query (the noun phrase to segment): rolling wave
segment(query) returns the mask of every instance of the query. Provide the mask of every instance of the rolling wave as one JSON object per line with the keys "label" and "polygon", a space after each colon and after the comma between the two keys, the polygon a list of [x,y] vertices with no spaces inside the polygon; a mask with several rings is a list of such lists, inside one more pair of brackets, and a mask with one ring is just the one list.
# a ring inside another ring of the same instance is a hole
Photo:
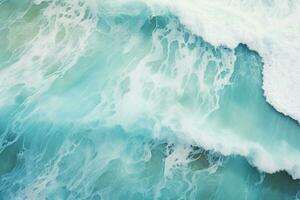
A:
{"label": "rolling wave", "polygon": [[[280,113],[267,103],[264,93],[275,108],[298,120],[298,86],[297,65],[292,58],[298,47],[298,37],[293,35],[297,26],[288,26],[289,19],[297,19],[298,3],[291,1],[289,5],[268,1],[229,4],[232,11],[214,1],[165,2],[159,7],[155,1],[79,1],[0,1],[0,34],[3,39],[0,43],[0,90],[0,163],[6,163],[0,166],[0,197],[7,199],[212,199],[293,199],[300,197],[298,180],[300,176],[300,127],[297,121]],[[282,18],[282,22],[269,28],[256,23],[248,16]],[[268,37],[266,33],[279,27],[286,27]],[[277,81],[278,74],[282,77],[289,76],[289,80]],[[292,39],[282,44],[282,36]],[[293,88],[286,89],[291,83]]]}

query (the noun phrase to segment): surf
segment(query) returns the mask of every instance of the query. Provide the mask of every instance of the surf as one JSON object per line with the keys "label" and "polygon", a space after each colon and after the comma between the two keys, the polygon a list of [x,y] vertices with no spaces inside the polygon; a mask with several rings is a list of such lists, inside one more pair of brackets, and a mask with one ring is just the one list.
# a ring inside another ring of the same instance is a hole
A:
{"label": "surf", "polygon": [[[291,14],[289,7],[263,4],[230,4],[235,11],[226,12],[226,8],[213,1],[209,3],[205,1],[184,3],[164,1],[163,6],[158,6],[156,2],[128,1],[65,1],[28,1],[22,4],[11,1],[1,1],[1,35],[5,40],[1,49],[0,84],[1,138],[0,157],[1,163],[6,163],[0,170],[0,195],[12,199],[74,198],[115,199],[123,198],[140,199],[204,198],[255,199],[261,196],[274,199],[295,199],[298,195],[299,185],[297,180],[300,176],[299,122],[275,110],[277,103],[269,105],[266,84],[275,71],[267,78],[266,69],[277,70],[277,59],[292,62],[279,56],[296,49],[297,43],[292,45],[290,50],[284,49],[280,55],[273,49],[280,40],[278,32],[272,48],[265,48],[261,41],[267,36],[252,36],[259,33],[257,29],[246,27],[251,20],[246,20],[243,11],[235,20],[224,14],[233,13],[234,17],[239,7],[249,6],[255,11],[253,15],[260,16],[267,6],[283,12],[268,12],[264,15],[282,17]],[[271,81],[277,84],[290,84],[294,79],[283,81]],[[32,31],[22,34],[18,31],[24,29]],[[276,85],[278,95],[282,95],[280,87]],[[283,104],[288,109],[295,104]],[[297,119],[290,111],[284,112]],[[297,9],[297,5],[292,4],[291,9]],[[297,73],[286,69],[286,73]]]}

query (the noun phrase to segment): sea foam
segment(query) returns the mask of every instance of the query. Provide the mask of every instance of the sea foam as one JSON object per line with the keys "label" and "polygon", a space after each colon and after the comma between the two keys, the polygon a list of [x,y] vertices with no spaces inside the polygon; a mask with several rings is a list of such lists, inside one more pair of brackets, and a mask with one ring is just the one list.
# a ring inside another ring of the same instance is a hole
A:
{"label": "sea foam", "polygon": [[296,0],[292,1],[282,1],[278,0],[270,1],[253,1],[209,0],[204,0],[198,1],[194,0],[184,1],[179,0],[171,1],[166,0],[162,1],[145,1],[154,5],[153,9],[163,4],[175,12],[180,18],[181,22],[195,33],[202,36],[205,40],[216,46],[223,45],[234,49],[239,43],[247,44],[250,48],[256,51],[263,57],[264,65],[264,76],[263,87],[267,101],[272,105],[280,112],[293,118],[300,122],[300,63],[298,57],[300,50],[300,2]]}

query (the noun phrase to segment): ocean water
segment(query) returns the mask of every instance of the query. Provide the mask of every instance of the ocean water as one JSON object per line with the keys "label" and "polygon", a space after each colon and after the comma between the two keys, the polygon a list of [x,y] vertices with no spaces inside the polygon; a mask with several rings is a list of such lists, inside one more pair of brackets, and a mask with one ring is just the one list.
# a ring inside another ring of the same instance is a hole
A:
{"label": "ocean water", "polygon": [[299,122],[277,111],[267,102],[263,88],[265,60],[255,49],[251,49],[248,44],[240,43],[235,47],[210,43],[184,23],[177,13],[165,6],[154,5],[141,1],[59,0],[48,1],[38,0],[0,0],[0,195],[0,199],[56,200],[63,199],[75,199],[112,200],[117,199],[140,200],[194,199],[201,200],[295,200],[300,199],[300,127]]}

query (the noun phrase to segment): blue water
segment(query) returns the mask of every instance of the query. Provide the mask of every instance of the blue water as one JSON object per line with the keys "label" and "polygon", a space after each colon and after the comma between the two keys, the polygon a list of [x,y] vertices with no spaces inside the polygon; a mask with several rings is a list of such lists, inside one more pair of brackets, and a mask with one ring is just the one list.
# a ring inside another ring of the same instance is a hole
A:
{"label": "blue water", "polygon": [[[244,199],[283,200],[300,198],[300,180],[293,180],[289,162],[297,171],[297,161],[300,150],[300,126],[296,121],[275,111],[266,101],[262,89],[262,78],[263,60],[257,53],[242,43],[233,50],[222,46],[216,47],[210,44],[184,26],[175,14],[163,9],[160,14],[154,14],[146,4],[130,3],[119,5],[107,2],[91,7],[84,1],[45,1],[36,5],[32,1],[0,0],[0,113],[0,199],[54,199],[100,199],[104,200],[123,199],[139,200],[144,199],[198,199],[235,200]],[[279,172],[267,173],[275,169]]]}

